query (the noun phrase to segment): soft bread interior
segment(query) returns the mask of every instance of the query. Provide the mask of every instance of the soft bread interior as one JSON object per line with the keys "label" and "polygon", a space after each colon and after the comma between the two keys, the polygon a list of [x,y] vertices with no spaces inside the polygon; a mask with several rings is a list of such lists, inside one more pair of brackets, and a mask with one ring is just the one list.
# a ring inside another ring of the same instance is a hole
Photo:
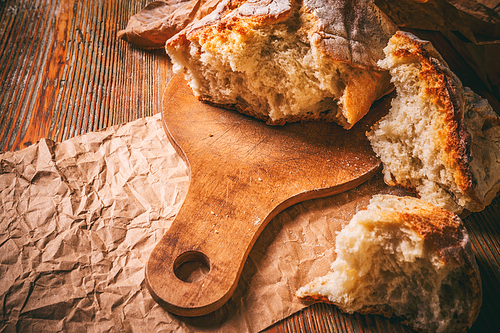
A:
{"label": "soft bread interior", "polygon": [[[351,221],[336,237],[336,249],[337,257],[327,275],[319,278],[298,290],[297,296],[301,298],[326,301],[338,305],[343,311],[380,314],[390,317],[397,316],[404,319],[404,323],[415,329],[430,332],[459,332],[470,324],[471,312],[478,311],[477,301],[481,302],[481,297],[476,285],[480,277],[470,278],[470,262],[466,263],[461,259],[444,257],[435,244],[413,230],[414,228],[407,221],[420,219],[420,226],[433,227],[429,214],[436,214],[436,209],[416,198],[402,198],[385,195],[378,195],[373,197],[367,209],[358,212]],[[468,236],[458,234],[463,237],[457,245],[461,248],[470,247]],[[453,215],[456,220],[452,224],[461,223],[452,212],[445,212],[440,217],[438,212],[437,220]]]}
{"label": "soft bread interior", "polygon": [[[282,124],[287,121],[310,120],[323,120],[334,121],[348,129],[367,112],[372,102],[387,92],[389,84],[388,73],[374,70],[357,69],[344,62],[335,61],[320,50],[308,32],[316,22],[311,14],[300,10],[301,2],[296,2],[289,16],[272,24],[262,24],[257,20],[238,20],[237,27],[220,30],[217,26],[205,27],[202,35],[197,35],[196,31],[189,36],[189,43],[167,44],[167,51],[172,59],[175,73],[185,73],[194,92],[200,99],[226,106],[232,106],[250,115],[266,120],[271,124]],[[363,89],[364,94],[357,94],[358,89]],[[360,106],[359,98],[364,104]],[[348,113],[347,108],[354,110]]]}
{"label": "soft bread interior", "polygon": [[[437,133],[442,130],[444,116],[432,97],[428,96],[425,86],[418,81],[423,65],[419,62],[408,62],[388,65],[397,93],[391,104],[391,110],[387,116],[379,122],[369,136],[372,147],[383,162],[385,179],[388,184],[396,183],[403,186],[416,189],[421,198],[437,206],[453,211],[460,211],[465,202],[464,194],[457,185],[454,179],[454,172],[442,162],[443,147],[438,143]],[[455,203],[455,197],[460,203]]]}
{"label": "soft bread interior", "polygon": [[[319,117],[322,112],[332,112],[337,119],[343,121],[336,104],[342,95],[344,84],[340,72],[334,63],[322,60],[312,47],[300,27],[300,22],[305,19],[302,15],[294,25],[290,26],[285,22],[271,26],[264,25],[259,28],[246,26],[243,34],[228,34],[222,43],[217,37],[204,42],[192,41],[189,46],[189,57],[183,52],[169,51],[174,63],[182,64],[189,69],[188,73],[190,85],[201,99],[214,100],[221,104],[237,105],[263,118],[268,116],[272,122],[287,117],[298,116],[307,112]],[[174,71],[182,71],[181,67],[174,65]]]}
{"label": "soft bread interior", "polygon": [[[384,51],[387,57],[379,62],[380,66],[389,70],[397,92],[397,96],[393,99],[390,112],[380,121],[367,134],[373,149],[383,162],[385,182],[390,185],[400,185],[416,191],[419,197],[439,207],[459,213],[464,209],[472,211],[480,211],[493,200],[500,187],[500,120],[486,100],[462,85],[460,81],[450,70],[445,62],[429,42],[423,41],[408,33],[399,32],[391,39]],[[425,48],[425,51],[413,51],[419,48]]]}

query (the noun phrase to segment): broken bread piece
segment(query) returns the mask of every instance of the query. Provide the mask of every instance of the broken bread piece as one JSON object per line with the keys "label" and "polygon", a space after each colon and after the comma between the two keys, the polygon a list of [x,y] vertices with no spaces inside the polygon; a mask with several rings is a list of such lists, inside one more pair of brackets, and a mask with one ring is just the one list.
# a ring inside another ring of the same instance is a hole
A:
{"label": "broken bread piece", "polygon": [[172,61],[174,73],[183,73],[194,93],[200,100],[219,106],[236,109],[241,112],[263,120],[270,124],[279,125],[289,122],[311,120],[334,121],[348,130],[367,113],[374,101],[393,90],[387,70],[378,67],[377,63],[384,55],[382,50],[396,30],[396,26],[374,5],[373,0],[358,0],[343,2],[328,0],[299,0],[239,1],[223,0],[213,12],[169,39],[166,44],[166,50]]}
{"label": "broken bread piece", "polygon": [[500,188],[500,122],[499,118],[487,101],[462,85],[461,81],[449,68],[446,62],[428,41],[424,41],[409,33],[398,31],[390,40],[384,51],[386,56],[378,65],[389,70],[397,93],[388,114],[372,127],[367,136],[376,154],[380,157],[383,164],[385,181],[389,185],[399,185],[417,193],[419,197],[437,206],[459,213],[466,209],[470,211],[480,211],[493,200]]}
{"label": "broken bread piece", "polygon": [[374,195],[367,208],[356,213],[350,222],[336,237],[336,250],[337,257],[327,275],[317,278],[297,291],[297,296],[302,299],[326,302],[337,305],[342,311],[350,313],[373,314],[402,318],[402,323],[418,331],[427,332],[464,332],[476,321],[482,302],[482,289],[480,277],[468,234],[459,217],[451,212],[434,206],[418,198],[387,195]]}

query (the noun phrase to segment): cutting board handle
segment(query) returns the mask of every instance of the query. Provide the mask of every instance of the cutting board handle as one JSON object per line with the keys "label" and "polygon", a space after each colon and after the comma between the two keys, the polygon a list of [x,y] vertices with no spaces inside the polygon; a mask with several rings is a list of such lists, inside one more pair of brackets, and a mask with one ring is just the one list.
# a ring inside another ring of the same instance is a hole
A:
{"label": "cutting board handle", "polygon": [[[340,193],[353,188],[372,177],[379,169],[375,168],[361,177],[324,191],[318,190],[299,194],[272,206],[273,200],[269,200],[269,204],[260,206],[266,208],[258,210],[248,209],[243,205],[230,215],[225,212],[213,211],[216,206],[200,205],[199,192],[194,190],[202,184],[191,185],[190,190],[179,212],[170,228],[151,253],[146,269],[146,277],[150,292],[155,300],[168,311],[183,316],[200,316],[214,311],[228,301],[235,289],[249,253],[263,229],[273,217],[286,208],[296,203],[309,199]],[[270,198],[257,198],[263,200]]]}
{"label": "cutting board handle", "polygon": [[275,213],[262,212],[250,225],[247,223],[248,215],[244,210],[239,210],[231,215],[222,215],[215,212],[208,205],[200,206],[198,197],[191,191],[187,196],[174,222],[168,231],[151,253],[146,269],[146,276],[151,294],[167,311],[183,316],[198,316],[206,314],[217,309],[229,300],[236,287],[247,256],[261,231],[280,209],[275,209]]}

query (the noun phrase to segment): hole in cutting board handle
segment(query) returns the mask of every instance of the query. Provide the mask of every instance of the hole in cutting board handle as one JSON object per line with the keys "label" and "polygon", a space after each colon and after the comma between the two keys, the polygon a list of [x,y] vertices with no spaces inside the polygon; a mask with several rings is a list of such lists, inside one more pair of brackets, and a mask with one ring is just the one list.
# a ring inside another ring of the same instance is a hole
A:
{"label": "hole in cutting board handle", "polygon": [[183,253],[176,258],[174,262],[174,273],[179,280],[190,283],[197,282],[203,279],[210,271],[210,263],[209,259],[206,255],[201,252],[197,251],[189,251]]}

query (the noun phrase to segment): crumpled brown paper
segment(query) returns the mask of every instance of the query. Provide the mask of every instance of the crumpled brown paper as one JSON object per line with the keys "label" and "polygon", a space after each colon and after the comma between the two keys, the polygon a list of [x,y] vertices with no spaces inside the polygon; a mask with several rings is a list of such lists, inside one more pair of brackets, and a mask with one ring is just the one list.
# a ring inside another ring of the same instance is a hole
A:
{"label": "crumpled brown paper", "polygon": [[159,318],[154,323],[155,327],[174,328],[178,326],[172,318],[159,316],[157,308],[144,287],[144,264],[149,253],[171,223],[187,190],[188,178],[186,166],[168,143],[158,116],[95,133],[90,133],[58,144],[46,139],[19,152],[8,152],[0,155],[0,288],[2,332],[30,331],[39,332],[72,331],[104,332],[125,331],[146,325],[151,318]]}
{"label": "crumpled brown paper", "polygon": [[202,317],[182,318],[168,313],[153,300],[145,285],[144,270],[149,254],[174,219],[188,188],[188,172],[186,166],[167,139],[160,117],[156,115],[99,132],[86,134],[60,143],[44,140],[21,151],[0,154],[0,331],[5,332],[31,331],[36,332],[124,332],[164,331],[187,332],[257,332],[307,306],[294,297],[296,289],[318,276],[326,274],[335,257],[334,242],[336,234],[350,219],[355,212],[365,206],[372,194],[381,191],[388,191],[380,175],[355,189],[332,197],[308,201],[292,206],[275,217],[264,230],[251,251],[234,295],[221,309]]}
{"label": "crumpled brown paper", "polygon": [[130,18],[126,27],[118,32],[117,37],[137,46],[147,48],[163,48],[167,40],[195,20],[200,19],[214,10],[220,0],[165,0],[161,1],[153,1]]}

